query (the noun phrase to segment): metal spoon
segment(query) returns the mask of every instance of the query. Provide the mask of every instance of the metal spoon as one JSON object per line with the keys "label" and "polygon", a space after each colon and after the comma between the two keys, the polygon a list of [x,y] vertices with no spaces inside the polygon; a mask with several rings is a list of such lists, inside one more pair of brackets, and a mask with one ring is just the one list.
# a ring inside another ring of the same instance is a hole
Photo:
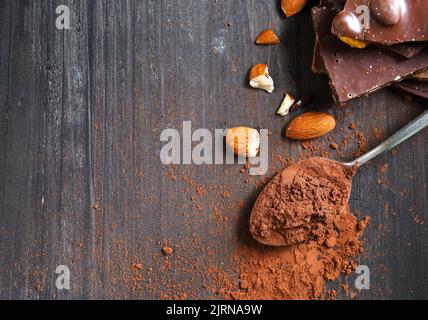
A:
{"label": "metal spoon", "polygon": [[367,162],[386,151],[392,150],[394,148],[420,131],[428,126],[428,109],[423,114],[408,124],[375,148],[351,162],[343,163],[343,165],[351,167],[359,167],[363,165]]}
{"label": "metal spoon", "polygon": [[[260,225],[264,214],[269,215],[270,208],[265,208],[262,200],[264,191],[263,191],[256,203],[251,214],[250,223],[252,236],[259,242],[271,246],[284,246],[304,242],[310,239],[311,235],[310,228],[307,221],[293,221],[293,226],[289,225],[290,222],[284,216],[284,225],[279,227],[275,226]],[[335,163],[339,168],[341,166],[352,172],[344,183],[348,187],[344,188],[347,193],[342,202],[344,208],[348,202],[351,190],[352,182],[352,178],[358,168],[377,156],[394,148],[420,131],[428,126],[428,109],[420,116],[408,124],[375,148],[351,162],[345,163],[341,163],[326,159],[331,163]],[[300,167],[305,166],[309,163],[313,163],[314,159],[323,160],[323,158],[309,158],[289,167],[281,172],[282,180],[286,176],[287,183],[292,182]],[[320,170],[319,166],[311,168],[309,164],[309,169]],[[263,236],[259,231],[263,229],[264,233],[270,236]],[[265,189],[269,189],[269,184]],[[338,211],[340,214],[340,207]]]}

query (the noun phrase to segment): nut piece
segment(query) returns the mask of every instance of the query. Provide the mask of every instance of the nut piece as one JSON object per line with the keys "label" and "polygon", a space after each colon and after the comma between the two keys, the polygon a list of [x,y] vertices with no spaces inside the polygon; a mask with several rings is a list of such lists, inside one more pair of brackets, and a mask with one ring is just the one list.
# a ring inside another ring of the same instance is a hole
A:
{"label": "nut piece", "polygon": [[247,127],[236,127],[227,130],[226,137],[226,142],[227,146],[233,150],[235,154],[239,156],[250,157],[255,157],[259,150],[260,143],[260,139],[259,132],[255,129]]}
{"label": "nut piece", "polygon": [[269,75],[268,69],[267,65],[263,64],[258,64],[253,66],[250,72],[249,78],[250,84],[250,86],[254,88],[266,90],[268,93],[272,93],[274,89],[274,84],[273,80]]}
{"label": "nut piece", "polygon": [[427,80],[428,80],[428,71],[424,71],[426,72],[422,72],[415,75],[414,78],[417,80],[422,80],[420,81]]}
{"label": "nut piece", "polygon": [[258,36],[256,40],[256,44],[267,45],[272,45],[280,43],[280,41],[279,39],[272,29],[269,28],[261,32]]}
{"label": "nut piece", "polygon": [[307,1],[308,0],[281,0],[281,7],[286,16],[289,17],[293,16],[300,12],[304,7]]}
{"label": "nut piece", "polygon": [[336,126],[336,122],[333,116],[329,114],[321,112],[308,112],[300,115],[293,119],[289,125],[286,130],[286,136],[291,139],[298,140],[305,140],[312,139],[323,136],[333,130]]}
{"label": "nut piece", "polygon": [[295,98],[293,97],[287,93],[285,93],[285,96],[278,110],[277,109],[277,114],[281,116],[285,116],[289,114],[289,112],[295,101]]}
{"label": "nut piece", "polygon": [[354,48],[363,49],[369,45],[369,42],[359,40],[350,38],[351,37],[339,36],[338,37],[339,39],[346,44]]}

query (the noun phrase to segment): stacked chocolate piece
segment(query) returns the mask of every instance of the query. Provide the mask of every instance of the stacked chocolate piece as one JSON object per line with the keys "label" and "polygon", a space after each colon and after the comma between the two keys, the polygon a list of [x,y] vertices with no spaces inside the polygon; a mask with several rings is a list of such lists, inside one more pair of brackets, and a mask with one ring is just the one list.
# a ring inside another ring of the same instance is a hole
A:
{"label": "stacked chocolate piece", "polygon": [[312,9],[312,16],[317,41],[315,46],[313,64],[312,68],[314,72],[328,74],[334,98],[337,102],[341,104],[358,97],[369,94],[387,86],[391,86],[412,94],[428,99],[428,0],[322,0],[320,5]]}

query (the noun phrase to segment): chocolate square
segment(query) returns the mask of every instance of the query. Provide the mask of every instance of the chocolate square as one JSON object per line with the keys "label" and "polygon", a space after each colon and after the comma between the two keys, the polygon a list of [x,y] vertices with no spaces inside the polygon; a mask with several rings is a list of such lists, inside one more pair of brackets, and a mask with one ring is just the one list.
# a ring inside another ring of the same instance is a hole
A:
{"label": "chocolate square", "polygon": [[400,90],[425,99],[428,99],[428,82],[424,81],[420,81],[413,79],[407,79],[403,81],[392,85],[394,86],[394,87]]}

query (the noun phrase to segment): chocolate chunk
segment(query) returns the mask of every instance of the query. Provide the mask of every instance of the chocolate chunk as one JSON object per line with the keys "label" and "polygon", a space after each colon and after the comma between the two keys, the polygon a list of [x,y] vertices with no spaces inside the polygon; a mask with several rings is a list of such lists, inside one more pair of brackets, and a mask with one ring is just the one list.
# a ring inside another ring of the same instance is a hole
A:
{"label": "chocolate chunk", "polygon": [[[428,14],[428,2],[424,0],[347,0],[344,9],[347,12],[351,12],[360,18],[366,12],[370,14],[369,27],[363,29],[363,32],[355,34],[354,27],[350,25],[347,29],[345,28],[333,30],[334,33],[341,36],[351,37],[355,39],[388,45],[405,42],[424,41],[428,41],[428,24],[427,20]],[[360,9],[364,6],[369,9],[365,11]],[[341,19],[339,14],[338,19]]]}
{"label": "chocolate chunk", "polygon": [[333,18],[338,14],[336,10],[327,6],[322,7],[316,7],[312,9],[312,13],[315,31],[319,40],[320,52],[324,62],[325,67],[330,77],[330,82],[334,95],[336,101],[343,103],[360,96],[371,93],[395,82],[411,76],[416,73],[424,71],[428,68],[428,49],[425,49],[419,54],[410,59],[400,59],[383,49],[378,48],[374,46],[369,46],[364,49],[354,49],[345,44],[330,32],[330,28]]}
{"label": "chocolate chunk", "polygon": [[363,36],[363,29],[361,24],[357,16],[351,11],[347,10],[342,10],[344,11],[339,12],[333,20],[332,25],[332,32],[339,36],[345,36],[353,39],[357,39]]}
{"label": "chocolate chunk", "polygon": [[403,81],[395,84],[393,84],[393,87],[410,94],[426,99],[428,99],[428,82],[424,81],[420,81],[412,79],[407,79]]}

